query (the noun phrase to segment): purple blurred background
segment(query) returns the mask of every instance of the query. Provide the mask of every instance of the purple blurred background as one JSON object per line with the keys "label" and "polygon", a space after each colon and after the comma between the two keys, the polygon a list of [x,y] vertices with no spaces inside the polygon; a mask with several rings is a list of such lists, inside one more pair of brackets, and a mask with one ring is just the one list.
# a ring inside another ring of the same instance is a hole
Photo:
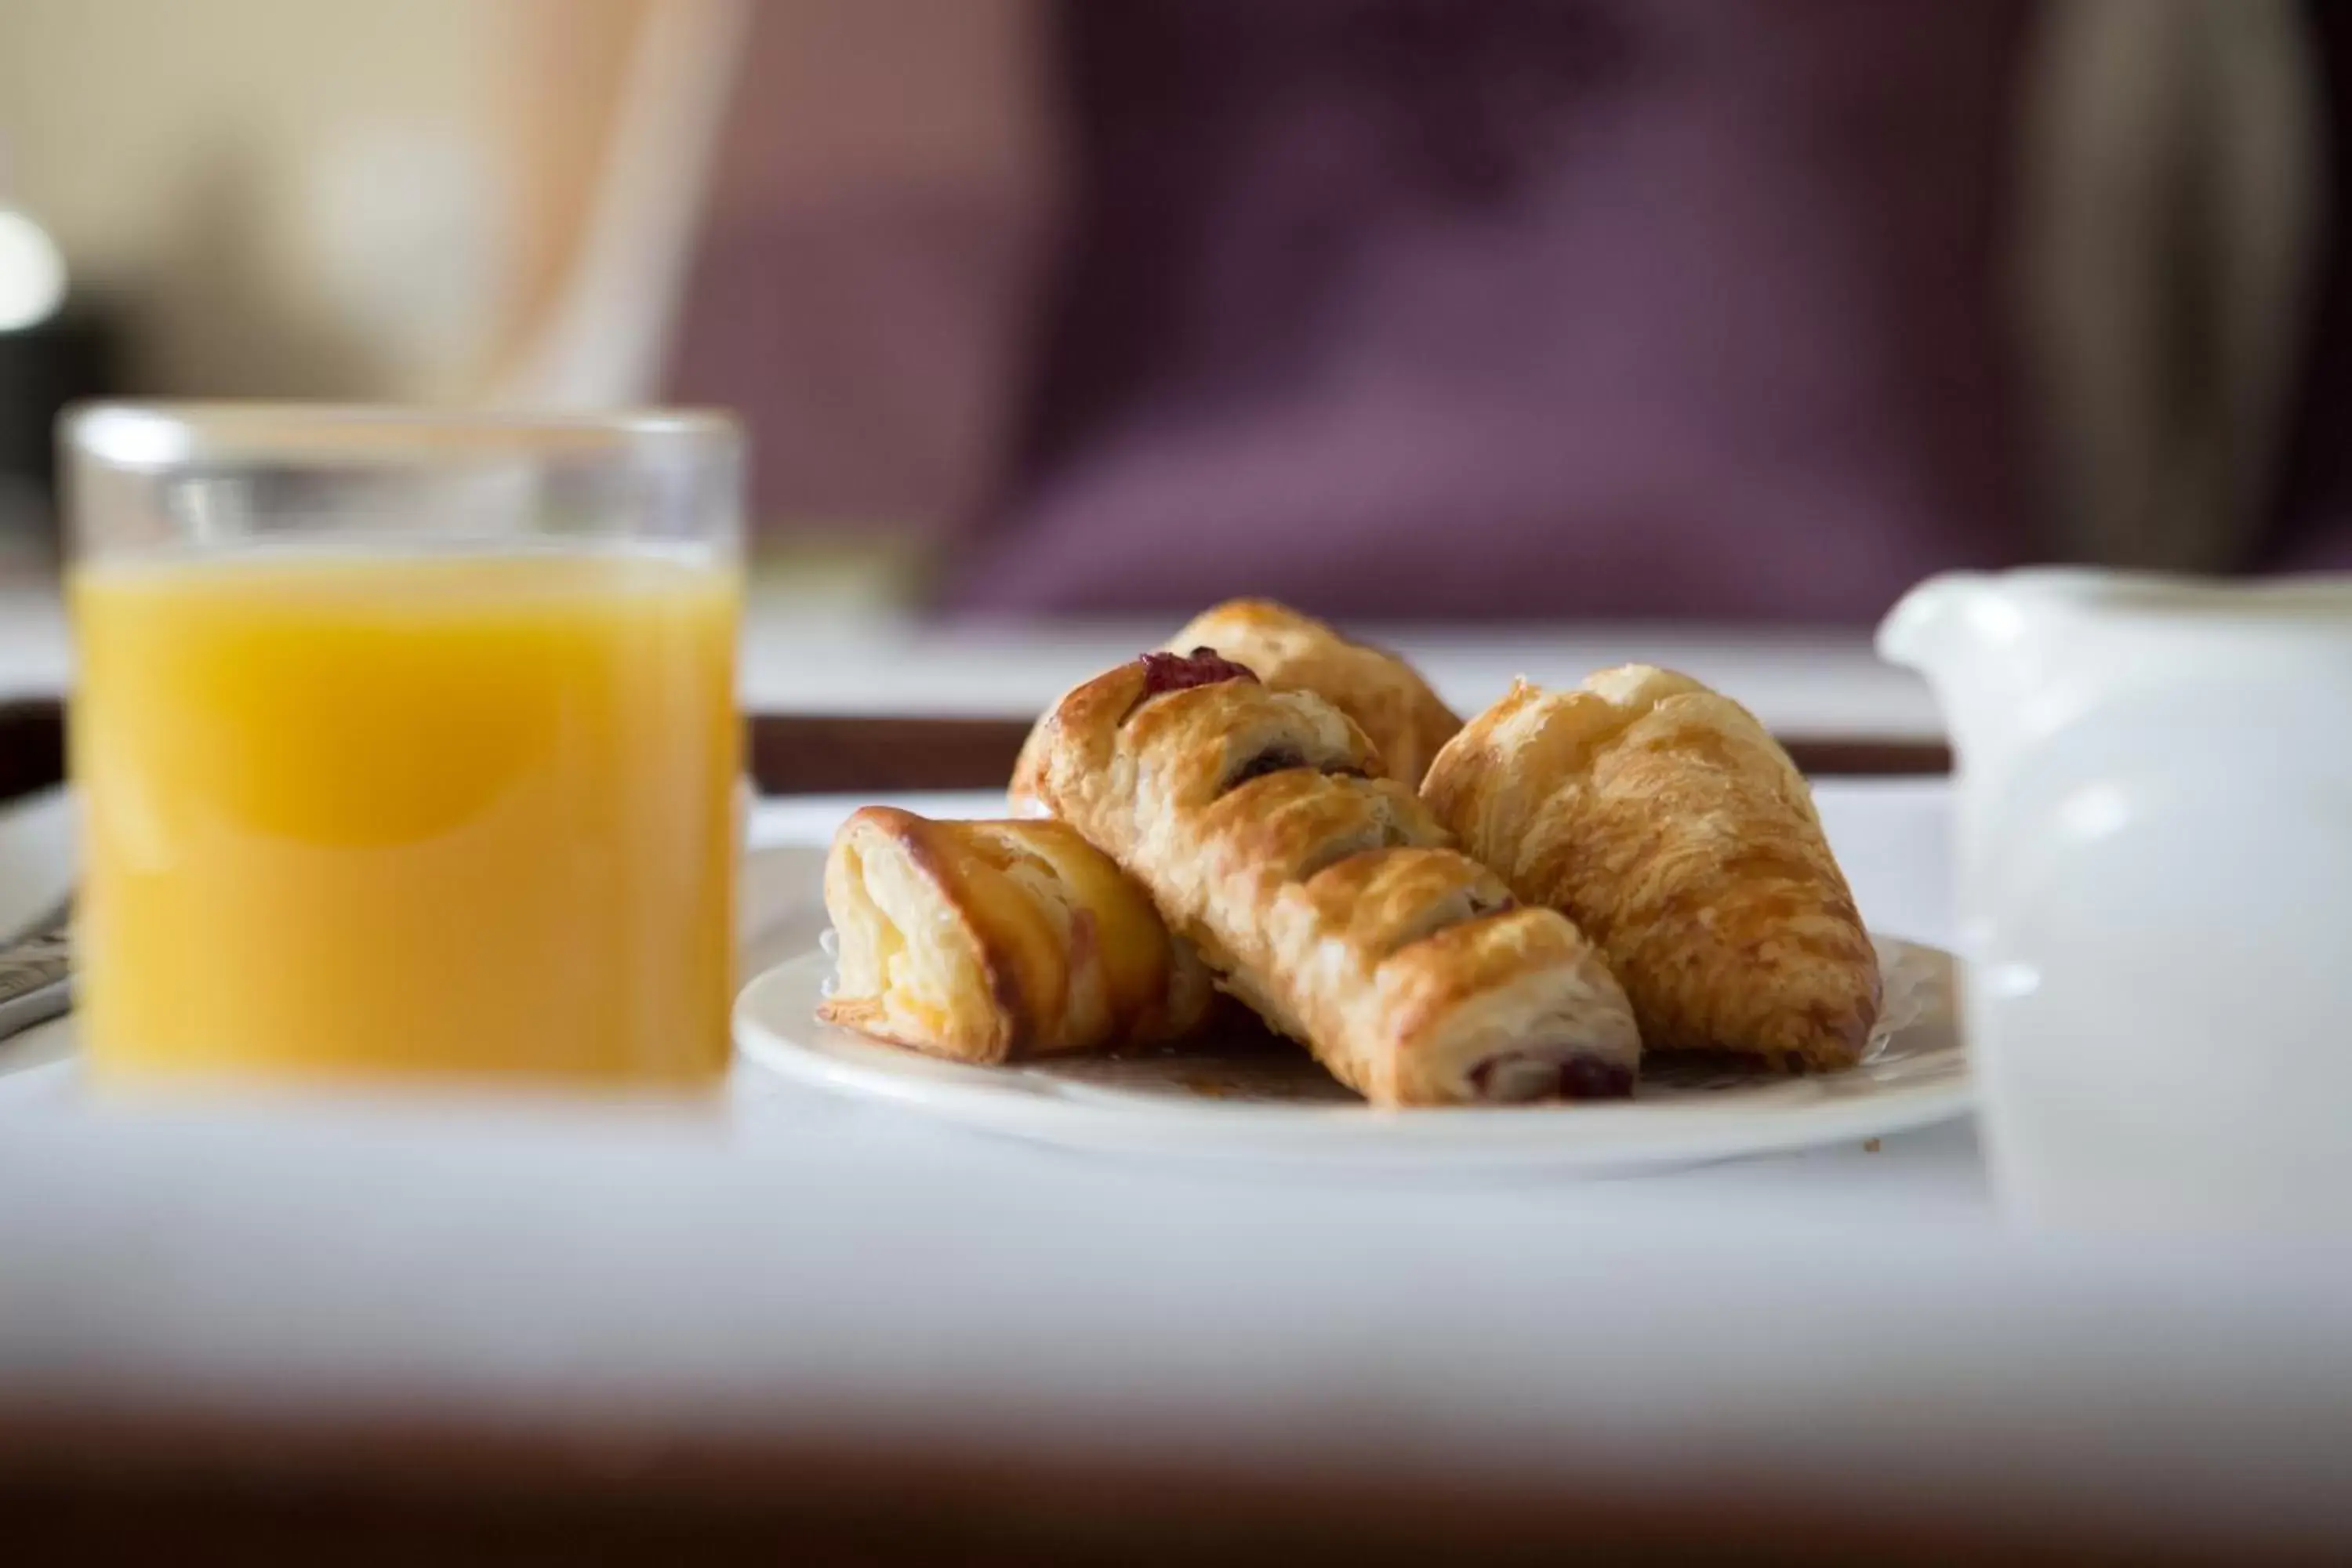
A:
{"label": "purple blurred background", "polygon": [[[2352,21],[2321,0],[214,0],[200,17],[130,0],[0,9],[0,209],[48,226],[75,284],[51,320],[0,331],[0,469],[38,452],[63,340],[110,343],[114,391],[576,406],[677,399],[736,406],[752,428],[763,553],[888,561],[892,601],[958,615],[1184,614],[1222,595],[1265,592],[1335,615],[1460,621],[1664,618],[1864,625],[1932,570],[2064,559],[2211,572],[2352,563],[2352,279],[2341,235]],[[0,471],[0,571],[22,535],[23,480]]]}

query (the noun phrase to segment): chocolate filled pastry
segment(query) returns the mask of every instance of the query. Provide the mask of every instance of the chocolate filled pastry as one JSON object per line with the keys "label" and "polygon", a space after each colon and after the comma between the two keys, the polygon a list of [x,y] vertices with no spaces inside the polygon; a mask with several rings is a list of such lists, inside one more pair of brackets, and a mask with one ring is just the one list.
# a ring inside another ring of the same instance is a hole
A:
{"label": "chocolate filled pastry", "polygon": [[[1341,710],[1364,731],[1378,754],[1367,772],[1416,786],[1437,750],[1461,728],[1461,722],[1408,662],[1384,650],[1351,641],[1313,617],[1268,600],[1235,598],[1198,616],[1165,645],[1166,651],[1190,655],[1211,654],[1238,664],[1273,689],[1313,692]],[[1045,728],[1043,719],[1031,733],[1016,765],[1012,795],[1016,809],[1042,814],[1045,806],[1028,795],[1018,781],[1035,773],[1029,761]]]}
{"label": "chocolate filled pastry", "polygon": [[939,821],[877,805],[858,811],[838,831],[827,858],[824,891],[838,944],[835,986],[819,1011],[822,1019],[940,1057],[978,1064],[1177,1037],[1197,1028],[1216,1000],[1211,975],[1190,948],[1171,937],[1143,890],[1071,827],[1054,821]]}
{"label": "chocolate filled pastry", "polygon": [[1416,786],[1439,748],[1461,728],[1461,722],[1408,662],[1384,650],[1350,641],[1322,622],[1270,600],[1237,599],[1219,605],[1195,618],[1165,645],[1170,651],[1208,649],[1253,671],[1261,682],[1275,689],[1311,691],[1338,708],[1365,732],[1380,754],[1374,773]]}
{"label": "chocolate filled pastry", "polygon": [[1406,784],[1368,775],[1375,749],[1339,709],[1311,693],[1276,690],[1223,658],[1158,653],[1109,671],[1067,694],[1034,736],[1017,786],[1108,852],[1147,889],[1172,929],[1196,947],[1226,988],[1311,1051],[1333,1075],[1377,1105],[1433,1105],[1628,1096],[1641,1049],[1627,1001],[1591,943],[1558,911],[1519,905],[1498,877],[1462,854]]}
{"label": "chocolate filled pastry", "polygon": [[1690,678],[1647,666],[1628,666],[1594,674],[1579,689],[1551,693],[1524,681],[1465,728],[1438,755],[1423,786],[1423,797],[1471,853],[1500,871],[1519,898],[1564,910],[1600,945],[1633,1006],[1646,1048],[1725,1050],[1792,1071],[1851,1067],[1864,1050],[1881,1002],[1879,963],[1801,775],[1776,741],[1743,708]]}

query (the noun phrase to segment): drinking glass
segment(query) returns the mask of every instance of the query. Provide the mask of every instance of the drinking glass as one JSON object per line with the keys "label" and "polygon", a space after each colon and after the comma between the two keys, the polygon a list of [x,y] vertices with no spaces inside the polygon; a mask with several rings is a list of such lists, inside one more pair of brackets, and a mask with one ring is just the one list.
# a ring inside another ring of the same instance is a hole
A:
{"label": "drinking glass", "polygon": [[92,405],[62,426],[74,546],[68,584],[79,668],[69,739],[85,845],[76,935],[84,1049],[101,1082],[227,1075],[489,1079],[692,1089],[715,1083],[726,1068],[731,980],[741,463],[739,432],[723,416],[664,412],[608,417],[458,415],[383,408],[160,404]]}

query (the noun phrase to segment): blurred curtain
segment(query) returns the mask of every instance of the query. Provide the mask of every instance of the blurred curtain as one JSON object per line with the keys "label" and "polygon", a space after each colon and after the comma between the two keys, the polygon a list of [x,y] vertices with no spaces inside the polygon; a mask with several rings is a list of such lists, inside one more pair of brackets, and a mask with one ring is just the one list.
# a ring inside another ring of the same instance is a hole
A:
{"label": "blurred curtain", "polygon": [[2325,163],[2315,52],[2304,8],[2289,0],[2057,0],[2046,9],[2022,107],[2020,275],[2022,341],[2034,376],[2048,552],[2063,558],[2167,569],[2219,571],[2249,565],[2264,543],[2302,365]]}
{"label": "blurred curtain", "polygon": [[752,0],[605,0],[601,12],[565,0],[521,0],[520,22],[541,46],[530,51],[541,68],[508,100],[514,163],[530,175],[517,199],[513,303],[502,352],[477,395],[483,401],[512,405],[590,408],[648,403],[656,399],[724,121],[736,95]]}
{"label": "blurred curtain", "polygon": [[[771,523],[876,523],[936,539],[980,508],[1006,471],[1018,411],[1033,392],[1053,293],[1068,279],[1067,85],[1051,73],[1057,9],[1044,0],[762,0],[751,17],[669,364],[673,395],[739,405],[754,432],[761,517]],[[2024,55],[2004,243],[2036,479],[2032,554],[2164,567],[2227,569],[2260,557],[2306,357],[2328,153],[2310,11],[2290,0],[2042,0]]]}
{"label": "blurred curtain", "polygon": [[763,524],[824,528],[879,523],[899,532],[933,533],[976,504],[991,481],[1027,378],[1032,315],[1050,254],[1057,171],[1043,0],[763,0],[752,9],[669,371],[673,396],[739,408],[754,442],[754,512]]}
{"label": "blurred curtain", "polygon": [[2032,557],[2008,300],[2017,82],[2039,0],[1919,5],[1852,0],[1124,0],[1060,6],[1055,40],[1072,134],[1068,235],[1016,471],[964,536],[948,602],[987,613],[1181,610],[1233,593],[1268,593],[1332,616],[1553,618],[1567,616],[1870,620],[1926,572]]}
{"label": "blurred curtain", "polygon": [[544,330],[583,244],[614,149],[632,55],[642,44],[653,0],[511,0],[520,54],[537,63],[498,104],[496,129],[514,166],[530,172],[513,192],[509,303],[496,340],[487,345],[488,364],[499,367],[524,355],[533,339]]}
{"label": "blurred curtain", "polygon": [[2352,8],[2338,0],[2307,0],[2304,9],[2313,27],[2324,88],[2326,143],[2330,152],[2318,200],[2316,262],[2302,342],[2296,414],[2277,506],[2279,521],[2265,564],[2290,570],[2352,570]]}

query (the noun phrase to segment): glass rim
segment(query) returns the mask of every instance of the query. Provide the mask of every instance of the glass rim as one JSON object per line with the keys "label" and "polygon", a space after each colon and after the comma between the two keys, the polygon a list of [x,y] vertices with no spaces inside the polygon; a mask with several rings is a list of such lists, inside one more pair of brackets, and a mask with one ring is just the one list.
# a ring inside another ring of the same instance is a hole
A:
{"label": "glass rim", "polygon": [[73,405],[58,418],[58,445],[71,458],[120,470],[163,469],[196,462],[348,463],[427,462],[474,456],[550,457],[730,455],[740,448],[742,426],[732,413],[711,407],[636,407],[595,412],[284,401],[172,400],[110,400]]}

